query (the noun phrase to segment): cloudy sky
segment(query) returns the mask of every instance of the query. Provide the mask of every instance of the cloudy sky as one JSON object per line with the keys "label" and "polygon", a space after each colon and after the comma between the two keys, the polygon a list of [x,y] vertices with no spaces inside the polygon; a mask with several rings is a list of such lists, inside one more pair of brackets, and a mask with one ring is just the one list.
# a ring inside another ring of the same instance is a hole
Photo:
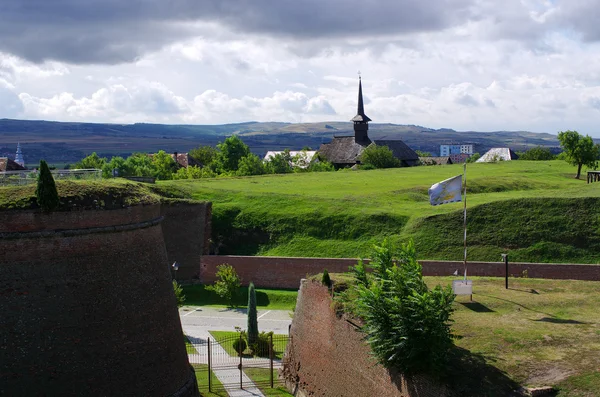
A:
{"label": "cloudy sky", "polygon": [[362,73],[367,113],[374,121],[463,130],[525,130],[554,133],[571,128],[600,138],[600,2],[596,0],[132,0],[0,0],[0,117],[12,118],[125,123],[141,122],[212,124],[255,120],[298,122],[349,120],[355,113],[358,70]]}

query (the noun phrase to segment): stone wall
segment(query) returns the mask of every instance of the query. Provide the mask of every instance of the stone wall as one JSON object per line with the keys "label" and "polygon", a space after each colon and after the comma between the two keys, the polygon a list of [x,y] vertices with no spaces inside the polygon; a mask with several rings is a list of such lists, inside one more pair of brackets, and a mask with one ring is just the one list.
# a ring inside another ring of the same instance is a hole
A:
{"label": "stone wall", "polygon": [[446,393],[445,388],[424,377],[407,379],[397,372],[389,371],[375,361],[368,346],[364,341],[364,336],[350,320],[336,317],[329,291],[318,282],[305,281],[301,285],[291,329],[291,340],[288,344],[282,375],[289,389],[298,396],[325,396],[330,397],[345,396],[443,397]]}
{"label": "stone wall", "polygon": [[96,210],[45,214],[31,211],[0,211],[0,395],[129,395],[134,396],[161,395],[198,396],[194,373],[190,370],[172,287],[161,224],[160,205],[147,205],[115,210]]}
{"label": "stone wall", "polygon": [[179,264],[179,270],[173,275],[179,280],[190,280],[199,278],[201,257],[208,253],[211,230],[211,219],[212,207],[210,202],[168,201],[161,204],[161,213],[164,218],[162,225],[162,231],[164,236],[169,264],[173,264],[176,260]]}
{"label": "stone wall", "polygon": [[[349,267],[356,264],[357,259],[341,258],[310,258],[276,257],[226,256],[202,256],[200,278],[202,283],[209,284],[215,281],[216,265],[227,263],[234,266],[246,286],[251,280],[257,287],[270,288],[296,288],[300,280],[308,275],[320,273],[325,269],[332,273],[347,272]],[[600,280],[600,265],[558,264],[524,263],[509,263],[509,276],[522,277],[527,270],[527,277],[535,278],[589,280]],[[464,270],[463,263],[458,261],[425,261],[421,261],[424,276],[450,276],[457,270],[461,276]],[[498,262],[468,262],[468,276],[504,277],[505,269],[504,263]]]}

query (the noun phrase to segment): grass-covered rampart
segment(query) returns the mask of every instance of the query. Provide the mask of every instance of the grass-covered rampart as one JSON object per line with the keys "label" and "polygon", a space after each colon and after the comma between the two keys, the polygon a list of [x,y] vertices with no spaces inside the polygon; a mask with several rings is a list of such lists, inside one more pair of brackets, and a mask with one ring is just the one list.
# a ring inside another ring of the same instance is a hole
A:
{"label": "grass-covered rampart", "polygon": [[[213,240],[219,254],[233,254],[332,257],[366,257],[374,243],[388,237],[393,241],[415,240],[419,257],[425,259],[462,260],[462,202],[433,207],[428,202],[427,189],[434,183],[462,173],[462,165],[362,171],[346,171],[166,182],[159,185],[181,195],[213,202]],[[469,259],[498,261],[502,252],[508,252],[513,261],[597,263],[600,234],[600,184],[573,179],[575,169],[562,161],[535,162],[531,161],[513,161],[491,164],[470,164],[467,169]]]}

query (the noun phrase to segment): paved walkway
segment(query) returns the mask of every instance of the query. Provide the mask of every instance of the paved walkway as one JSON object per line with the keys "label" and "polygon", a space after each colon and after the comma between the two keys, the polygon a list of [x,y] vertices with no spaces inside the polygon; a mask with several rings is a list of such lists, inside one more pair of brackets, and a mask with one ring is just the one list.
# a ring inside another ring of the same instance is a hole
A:
{"label": "paved walkway", "polygon": [[[210,336],[209,331],[235,331],[235,326],[245,329],[247,320],[245,309],[233,309],[198,307],[180,308],[180,317],[184,333],[198,351],[199,355],[189,355],[190,362],[207,364],[207,341]],[[288,311],[258,310],[259,331],[273,332],[279,334],[287,334],[291,319]],[[231,357],[231,366],[228,362],[225,368],[213,367],[213,372],[222,384],[239,384],[240,372],[236,367],[239,362],[239,358]],[[227,389],[228,396],[237,397],[255,396],[259,397],[264,396],[249,378],[242,371],[242,382],[246,385],[244,389]],[[211,344],[213,357],[230,357],[227,353],[219,344]],[[269,359],[243,358],[243,361],[252,361],[253,365],[268,366]],[[274,363],[274,369],[281,365],[279,360]]]}

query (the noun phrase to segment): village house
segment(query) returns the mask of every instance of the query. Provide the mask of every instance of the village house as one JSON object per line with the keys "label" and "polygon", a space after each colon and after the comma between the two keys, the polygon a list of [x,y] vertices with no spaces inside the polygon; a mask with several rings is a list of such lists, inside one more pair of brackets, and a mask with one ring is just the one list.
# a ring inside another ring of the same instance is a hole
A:
{"label": "village house", "polygon": [[331,142],[326,144],[322,144],[318,153],[328,161],[334,164],[335,168],[351,167],[360,163],[360,157],[363,151],[368,147],[372,145],[385,146],[389,147],[395,157],[400,161],[402,167],[419,165],[419,158],[417,154],[401,140],[371,140],[368,135],[368,122],[372,120],[365,114],[362,91],[362,84],[359,77],[358,108],[357,115],[350,120],[354,123],[354,136],[335,136]]}

